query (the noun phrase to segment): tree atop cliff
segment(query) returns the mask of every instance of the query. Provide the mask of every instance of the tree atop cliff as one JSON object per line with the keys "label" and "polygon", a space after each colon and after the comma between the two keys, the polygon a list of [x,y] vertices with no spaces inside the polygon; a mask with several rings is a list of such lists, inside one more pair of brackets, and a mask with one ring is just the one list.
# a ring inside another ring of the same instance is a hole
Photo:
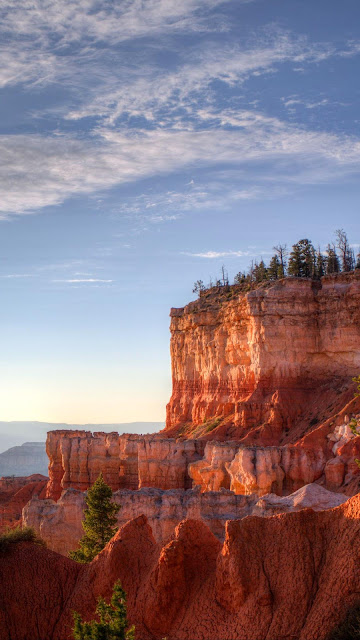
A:
{"label": "tree atop cliff", "polygon": [[103,598],[99,598],[96,610],[99,620],[93,620],[90,622],[83,622],[80,614],[74,612],[74,625],[73,634],[74,640],[134,640],[135,626],[128,628],[129,624],[127,618],[126,595],[119,580],[114,584],[113,593],[110,604],[107,604]]}
{"label": "tree atop cliff", "polygon": [[101,473],[88,492],[85,500],[87,507],[84,514],[84,518],[82,525],[85,533],[79,542],[79,549],[69,553],[70,558],[80,563],[86,563],[91,562],[94,558],[105,546],[117,531],[117,520],[116,516],[120,507],[111,501],[112,495],[112,490],[105,482]]}

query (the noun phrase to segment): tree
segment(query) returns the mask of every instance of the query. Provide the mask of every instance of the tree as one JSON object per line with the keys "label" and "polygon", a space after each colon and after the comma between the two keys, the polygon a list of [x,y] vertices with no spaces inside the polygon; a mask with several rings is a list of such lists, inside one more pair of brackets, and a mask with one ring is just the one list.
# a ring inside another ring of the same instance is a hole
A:
{"label": "tree", "polygon": [[228,273],[224,265],[222,265],[221,270],[221,282],[222,286],[226,286],[229,285]]}
{"label": "tree", "polygon": [[303,239],[294,245],[290,254],[288,266],[288,275],[298,277],[314,278],[315,274],[315,250],[311,242],[307,239]]}
{"label": "tree", "polygon": [[357,254],[357,259],[355,268],[358,269],[360,269],[360,253]]}
{"label": "tree", "polygon": [[239,272],[235,275],[234,280],[234,284],[237,285],[244,284],[246,281],[246,273],[244,272]]}
{"label": "tree", "polygon": [[205,291],[205,286],[203,281],[201,280],[197,280],[194,284],[193,293],[197,293],[199,297],[201,296],[201,292]]}
{"label": "tree", "polygon": [[348,240],[346,232],[342,229],[338,229],[335,233],[337,241],[337,246],[340,252],[341,260],[341,265],[342,271],[346,272],[351,271],[355,268],[355,262],[354,251],[350,246]]}
{"label": "tree", "polygon": [[336,252],[336,249],[334,245],[332,247],[329,243],[326,251],[327,255],[327,256],[325,260],[326,264],[326,274],[329,275],[331,274],[340,272],[340,262]]}
{"label": "tree", "polygon": [[267,280],[268,276],[267,273],[267,269],[263,260],[261,260],[259,264],[255,261],[254,274],[255,282],[258,283],[263,282],[261,281]]}
{"label": "tree", "polygon": [[318,247],[318,250],[316,256],[315,276],[318,280],[319,279],[325,275],[325,259],[321,251],[320,247]]}
{"label": "tree", "polygon": [[282,276],[278,275],[280,274],[281,264],[277,254],[275,254],[271,259],[269,265],[268,270],[267,268],[268,278],[271,280],[275,280]]}
{"label": "tree", "polygon": [[69,557],[80,563],[86,563],[91,562],[96,555],[101,551],[117,531],[117,520],[116,516],[120,507],[111,501],[112,495],[112,490],[105,482],[101,473],[88,492],[85,500],[87,508],[85,509],[84,518],[82,524],[85,534],[79,542],[79,549],[70,553]]}
{"label": "tree", "polygon": [[114,584],[113,593],[110,604],[107,604],[103,598],[99,598],[96,610],[99,621],[83,622],[79,613],[74,612],[74,621],[73,636],[74,640],[134,640],[135,636],[135,626],[128,628],[129,624],[127,618],[126,593],[122,588],[119,580]]}
{"label": "tree", "polygon": [[278,278],[282,278],[285,277],[286,273],[286,266],[287,248],[287,244],[283,245],[279,244],[279,245],[273,247],[273,249],[279,260],[280,264],[278,272]]}

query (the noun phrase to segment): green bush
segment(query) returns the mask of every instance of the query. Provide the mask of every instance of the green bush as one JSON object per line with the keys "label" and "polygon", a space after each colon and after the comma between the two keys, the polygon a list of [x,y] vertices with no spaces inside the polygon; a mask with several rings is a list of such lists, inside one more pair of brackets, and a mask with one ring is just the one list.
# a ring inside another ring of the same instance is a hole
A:
{"label": "green bush", "polygon": [[4,531],[0,536],[0,552],[4,552],[8,549],[10,544],[22,542],[26,541],[41,545],[46,546],[44,541],[38,536],[35,530],[31,527],[22,527],[18,526],[14,528],[9,528]]}
{"label": "green bush", "polygon": [[77,612],[73,612],[74,622],[73,634],[74,640],[134,640],[135,626],[130,627],[127,618],[126,593],[122,588],[119,580],[114,584],[113,593],[110,604],[107,604],[103,598],[99,598],[96,611],[99,620],[93,620],[90,622],[83,622],[81,617]]}
{"label": "green bush", "polygon": [[327,640],[360,640],[360,602],[354,606],[348,611],[344,620],[336,627],[332,631],[327,637]]}

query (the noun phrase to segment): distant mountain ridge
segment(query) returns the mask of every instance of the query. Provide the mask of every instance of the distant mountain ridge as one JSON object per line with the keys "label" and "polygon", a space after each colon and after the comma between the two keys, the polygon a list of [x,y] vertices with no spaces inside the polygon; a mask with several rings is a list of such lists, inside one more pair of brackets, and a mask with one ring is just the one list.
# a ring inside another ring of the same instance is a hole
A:
{"label": "distant mountain ridge", "polygon": [[0,476],[28,476],[35,473],[48,476],[48,459],[45,448],[45,442],[28,442],[19,446],[15,446],[0,454]]}
{"label": "distant mountain ridge", "polygon": [[160,421],[141,421],[121,423],[104,423],[94,424],[90,423],[84,424],[55,423],[35,421],[14,421],[8,422],[4,421],[0,421],[0,453],[5,452],[8,448],[21,445],[27,441],[45,441],[48,430],[67,429],[81,429],[93,431],[102,431],[109,432],[114,431],[136,433],[150,433],[159,431],[164,428],[165,423]]}
{"label": "distant mountain ridge", "polygon": [[[0,422],[0,450],[4,450],[0,454],[0,476],[26,476],[38,473],[47,476],[48,472],[48,459],[45,448],[46,433],[51,430],[62,429],[80,429],[92,431],[102,431],[109,432],[113,431],[133,433],[149,433],[156,432],[164,428],[164,422],[144,422],[97,424],[72,425],[64,423],[54,423],[32,422]],[[23,443],[26,435],[43,441],[30,441]]]}

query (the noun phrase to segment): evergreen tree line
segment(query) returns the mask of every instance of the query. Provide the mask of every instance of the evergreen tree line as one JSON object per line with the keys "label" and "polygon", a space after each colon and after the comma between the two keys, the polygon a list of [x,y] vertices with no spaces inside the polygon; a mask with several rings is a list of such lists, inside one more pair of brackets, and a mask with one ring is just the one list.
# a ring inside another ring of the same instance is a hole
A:
{"label": "evergreen tree line", "polygon": [[[263,260],[252,262],[248,270],[235,274],[234,284],[250,284],[276,280],[287,276],[292,277],[319,279],[323,276],[343,272],[350,272],[356,269],[360,269],[360,253],[355,256],[354,250],[349,243],[346,232],[342,229],[335,231],[335,242],[328,244],[324,254],[319,247],[315,249],[310,239],[302,239],[292,246],[292,251],[288,251],[286,245],[279,244],[273,248],[274,254],[267,265]],[[198,294],[215,286],[226,286],[230,284],[227,272],[223,265],[221,272],[221,277],[213,282],[211,278],[207,287],[201,279],[194,283],[193,292]]]}

